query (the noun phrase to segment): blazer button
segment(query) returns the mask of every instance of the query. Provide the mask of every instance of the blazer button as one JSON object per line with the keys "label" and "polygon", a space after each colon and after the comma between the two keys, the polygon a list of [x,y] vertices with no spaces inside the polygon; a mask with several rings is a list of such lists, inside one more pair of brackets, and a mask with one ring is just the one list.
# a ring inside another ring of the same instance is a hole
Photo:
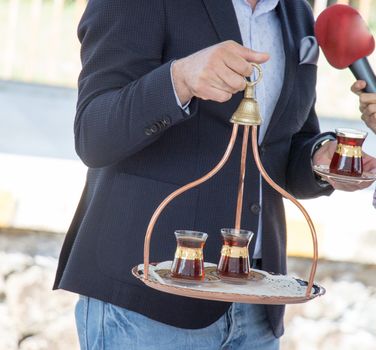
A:
{"label": "blazer button", "polygon": [[154,134],[158,132],[160,128],[159,127],[157,124],[153,124],[150,129],[151,133]]}
{"label": "blazer button", "polygon": [[157,124],[159,129],[161,130],[167,127],[164,122],[163,120],[161,121],[159,121],[155,124]]}
{"label": "blazer button", "polygon": [[168,118],[164,118],[162,121],[162,122],[165,126],[169,126],[171,123],[170,119]]}
{"label": "blazer button", "polygon": [[261,209],[259,204],[255,203],[253,203],[250,207],[251,212],[256,215],[258,215],[260,213]]}

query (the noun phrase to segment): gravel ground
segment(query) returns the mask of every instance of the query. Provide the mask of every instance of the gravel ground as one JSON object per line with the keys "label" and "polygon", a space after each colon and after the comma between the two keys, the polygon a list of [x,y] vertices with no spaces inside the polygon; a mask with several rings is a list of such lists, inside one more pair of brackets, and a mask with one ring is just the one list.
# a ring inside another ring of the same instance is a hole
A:
{"label": "gravel ground", "polygon": [[[61,291],[55,292],[50,291],[63,235],[33,232],[0,232],[0,350],[67,350],[79,349],[74,325],[73,310],[76,296]],[[286,316],[286,333],[282,340],[282,350],[331,350],[335,349],[348,350],[375,350],[376,339],[376,266],[349,262],[337,262],[322,260],[319,264],[316,277],[317,282],[323,285],[327,291],[326,295],[305,304],[287,306]],[[310,260],[298,258],[289,258],[289,269],[291,274],[303,277],[308,275]]]}

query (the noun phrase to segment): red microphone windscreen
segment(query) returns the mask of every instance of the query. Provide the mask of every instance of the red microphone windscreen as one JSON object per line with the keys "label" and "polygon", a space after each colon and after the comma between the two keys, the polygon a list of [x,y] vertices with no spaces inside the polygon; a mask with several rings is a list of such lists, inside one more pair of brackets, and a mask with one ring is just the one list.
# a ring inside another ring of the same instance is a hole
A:
{"label": "red microphone windscreen", "polygon": [[356,61],[371,54],[374,50],[375,46],[375,41],[368,29],[366,24],[358,12],[350,6],[337,4],[329,7],[318,16],[315,26],[315,33],[318,43],[321,47],[327,59],[331,65],[337,68],[342,69],[346,68]]}

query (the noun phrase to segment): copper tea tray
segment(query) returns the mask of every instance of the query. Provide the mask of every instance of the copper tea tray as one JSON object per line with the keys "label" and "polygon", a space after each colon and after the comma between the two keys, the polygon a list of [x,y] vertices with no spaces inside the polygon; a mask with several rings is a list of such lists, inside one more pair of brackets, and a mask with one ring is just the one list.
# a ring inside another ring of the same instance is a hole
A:
{"label": "copper tea tray", "polygon": [[[222,158],[216,166],[204,176],[184,186],[170,194],[159,206],[154,213],[149,223],[146,233],[144,247],[144,264],[133,267],[132,274],[148,286],[160,291],[172,294],[195,298],[220,301],[262,304],[289,304],[306,302],[325,293],[325,289],[313,283],[316,271],[318,256],[317,235],[312,221],[304,207],[291,195],[273,181],[266,172],[261,162],[258,149],[257,135],[258,127],[261,123],[261,119],[257,102],[254,98],[254,86],[262,79],[262,72],[260,66],[253,64],[259,74],[256,81],[248,82],[242,102],[230,120],[233,124],[232,134],[226,150]],[[250,128],[254,160],[261,174],[267,183],[284,197],[293,202],[303,214],[309,226],[313,244],[313,257],[309,277],[307,281],[288,276],[276,275],[263,271],[259,271],[265,278],[248,282],[240,287],[223,282],[213,283],[186,284],[163,278],[156,273],[156,266],[165,266],[167,262],[152,265],[149,260],[150,242],[154,227],[160,215],[167,205],[178,196],[191,189],[207,181],[221,170],[231,155],[238,134],[239,126],[244,127],[243,136],[238,194],[235,222],[235,228],[240,230],[243,202],[243,197],[247,150],[249,140]]]}
{"label": "copper tea tray", "polygon": [[253,269],[250,270],[250,278],[242,283],[230,283],[222,281],[215,273],[216,268],[216,264],[205,263],[205,270],[210,270],[209,275],[214,279],[193,283],[189,281],[179,281],[171,279],[167,272],[171,268],[172,261],[167,261],[162,263],[149,265],[149,277],[147,281],[144,280],[144,265],[140,265],[132,269],[133,275],[141,280],[149,286],[160,291],[178,295],[183,295],[195,298],[229,302],[239,302],[259,304],[287,304],[302,303],[321,295],[325,294],[325,289],[317,284],[313,285],[310,296],[307,298],[306,293],[306,289],[308,282],[289,276],[272,274],[264,271]]}

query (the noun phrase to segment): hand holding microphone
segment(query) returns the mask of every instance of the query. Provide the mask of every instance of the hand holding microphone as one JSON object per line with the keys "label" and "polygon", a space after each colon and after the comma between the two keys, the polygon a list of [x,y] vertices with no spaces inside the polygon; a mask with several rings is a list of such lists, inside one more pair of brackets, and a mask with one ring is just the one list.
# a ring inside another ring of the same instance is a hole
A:
{"label": "hand holding microphone", "polygon": [[359,108],[362,114],[361,118],[370,129],[376,134],[376,93],[363,93],[363,89],[366,87],[366,83],[361,80],[354,83],[351,88],[352,91],[359,96],[359,101],[360,105]]}
{"label": "hand holding microphone", "polygon": [[370,55],[375,49],[375,41],[359,13],[351,7],[346,5],[332,5],[322,12],[317,19],[315,26],[315,33],[318,43],[322,49],[326,58],[331,65],[339,69],[350,68],[356,79],[365,81],[367,85],[364,88],[364,92],[372,93],[376,93],[376,77],[366,57]]}
{"label": "hand holding microphone", "polygon": [[[360,96],[360,109],[362,113],[362,118],[371,129],[376,130],[376,77],[367,59],[367,57],[375,50],[375,41],[359,13],[351,7],[346,5],[332,5],[322,12],[317,19],[315,26],[315,35],[320,46],[329,63],[336,68],[340,69],[349,68],[352,72],[358,81],[353,85],[352,90]],[[335,143],[328,142],[316,152],[313,160],[314,164],[325,164],[331,161],[334,149],[336,147]],[[327,180],[334,188],[348,191],[352,191],[370,186],[368,184],[354,185],[337,183],[329,179]],[[373,171],[376,167],[376,159],[364,153],[363,154],[363,166],[365,171]]]}

